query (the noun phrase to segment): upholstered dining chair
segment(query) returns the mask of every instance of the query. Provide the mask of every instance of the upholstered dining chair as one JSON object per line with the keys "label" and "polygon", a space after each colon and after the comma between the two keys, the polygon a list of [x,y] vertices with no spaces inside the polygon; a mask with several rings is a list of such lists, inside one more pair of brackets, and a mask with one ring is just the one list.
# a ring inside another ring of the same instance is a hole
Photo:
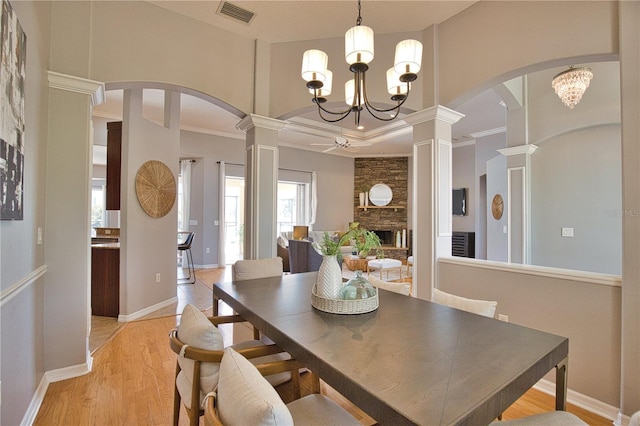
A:
{"label": "upholstered dining chair", "polygon": [[366,278],[374,287],[379,288],[408,296],[411,294],[411,282],[399,282],[385,281],[379,278],[374,275],[370,275]]}
{"label": "upholstered dining chair", "polygon": [[553,411],[534,415],[533,415],[522,418],[509,420],[497,420],[489,424],[489,426],[587,426],[588,424],[575,415],[565,411]]}
{"label": "upholstered dining chair", "polygon": [[[239,260],[232,264],[232,281],[241,281],[261,278],[283,276],[283,260],[279,257],[251,260]],[[219,301],[214,294],[213,305],[213,315],[217,317],[219,310]]]}
{"label": "upholstered dining chair", "polygon": [[[240,315],[207,318],[205,314],[189,303],[183,310],[179,325],[169,334],[169,343],[172,350],[177,354],[176,371],[174,391],[174,409],[173,422],[174,426],[178,425],[181,405],[183,401],[192,426],[198,425],[200,416],[204,413],[204,399],[205,395],[215,389],[218,384],[220,363],[224,354],[223,339],[217,326],[221,324],[246,321]],[[241,354],[257,364],[276,362],[291,358],[274,344],[267,345],[255,340],[240,343],[232,346]],[[293,377],[289,372],[282,372],[278,374],[270,374],[266,379],[274,386],[288,381],[299,376]],[[294,396],[299,384],[294,383]]]}
{"label": "upholstered dining chair", "polygon": [[497,301],[493,301],[470,299],[444,292],[438,289],[434,289],[432,301],[436,303],[484,316],[494,318],[497,306]]}
{"label": "upholstered dining chair", "polygon": [[320,393],[314,393],[285,404],[275,390],[263,377],[266,372],[281,371],[281,368],[294,374],[301,367],[297,362],[290,360],[275,365],[255,366],[232,348],[227,348],[220,364],[220,379],[216,392],[208,395],[205,410],[205,426],[236,425],[339,425],[343,426],[360,425],[360,422],[339,405]]}

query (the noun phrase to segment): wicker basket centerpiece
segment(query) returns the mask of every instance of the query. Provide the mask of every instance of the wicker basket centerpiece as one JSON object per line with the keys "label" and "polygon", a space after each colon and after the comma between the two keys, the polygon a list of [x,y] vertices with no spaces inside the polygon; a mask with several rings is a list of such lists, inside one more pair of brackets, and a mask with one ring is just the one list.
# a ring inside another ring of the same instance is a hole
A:
{"label": "wicker basket centerpiece", "polygon": [[377,309],[379,305],[378,293],[376,289],[374,296],[364,299],[355,299],[351,300],[339,299],[331,299],[320,296],[316,293],[316,286],[314,285],[311,296],[312,306],[317,309],[324,312],[340,314],[361,314],[371,312]]}

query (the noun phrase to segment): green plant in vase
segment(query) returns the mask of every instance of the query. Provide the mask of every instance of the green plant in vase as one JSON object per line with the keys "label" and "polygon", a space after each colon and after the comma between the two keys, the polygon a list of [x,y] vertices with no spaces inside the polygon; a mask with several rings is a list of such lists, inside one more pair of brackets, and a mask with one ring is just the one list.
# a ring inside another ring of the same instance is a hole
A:
{"label": "green plant in vase", "polygon": [[315,250],[320,254],[324,256],[338,256],[339,260],[341,256],[340,246],[344,239],[337,240],[333,238],[326,231],[321,242],[313,242],[312,245]]}
{"label": "green plant in vase", "polygon": [[372,250],[376,250],[376,254],[380,256],[381,248],[381,242],[377,234],[360,226],[358,222],[352,222],[349,231],[342,237],[341,241],[351,240],[355,246],[359,256],[365,258]]}

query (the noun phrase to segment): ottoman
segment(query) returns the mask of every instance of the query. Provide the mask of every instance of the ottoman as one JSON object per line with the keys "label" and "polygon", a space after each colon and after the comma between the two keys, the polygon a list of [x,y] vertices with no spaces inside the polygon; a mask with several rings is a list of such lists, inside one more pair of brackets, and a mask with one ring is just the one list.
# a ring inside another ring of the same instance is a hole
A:
{"label": "ottoman", "polygon": [[385,270],[387,273],[387,278],[389,270],[394,269],[398,269],[400,276],[400,280],[402,277],[402,263],[400,260],[385,258],[383,259],[375,259],[368,261],[367,268],[367,272],[369,275],[371,271],[376,270],[380,270],[380,279],[383,279],[382,275]]}

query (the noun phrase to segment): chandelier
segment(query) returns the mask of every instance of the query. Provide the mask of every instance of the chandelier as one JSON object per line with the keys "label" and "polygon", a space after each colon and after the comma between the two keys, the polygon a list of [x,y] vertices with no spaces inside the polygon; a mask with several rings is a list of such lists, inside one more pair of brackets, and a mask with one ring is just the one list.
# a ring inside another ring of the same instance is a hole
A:
{"label": "chandelier", "polygon": [[575,68],[571,65],[568,70],[562,72],[554,76],[552,82],[552,86],[559,97],[565,105],[572,109],[579,103],[584,93],[588,87],[593,76],[591,69],[585,67]]}
{"label": "chandelier", "polygon": [[[366,90],[366,73],[369,63],[374,59],[374,31],[369,27],[362,25],[361,8],[360,0],[358,0],[358,15],[355,26],[348,30],[345,35],[345,59],[354,78],[345,83],[345,101],[349,108],[341,111],[331,111],[321,105],[327,101],[326,97],[330,95],[332,90],[332,72],[327,69],[328,57],[325,52],[315,49],[307,50],[303,56],[301,77],[307,82],[306,86],[313,96],[312,100],[317,106],[320,117],[326,122],[336,122],[346,118],[352,111],[355,116],[355,124],[358,129],[363,129],[360,123],[360,113],[365,107],[372,116],[379,120],[390,121],[396,118],[409,93],[411,82],[415,81],[421,66],[422,52],[422,44],[416,40],[403,40],[396,45],[394,66],[386,71],[387,83],[387,89],[392,101],[397,103],[394,107],[386,109],[375,108],[369,101]],[[379,115],[391,113],[390,116]]]}

